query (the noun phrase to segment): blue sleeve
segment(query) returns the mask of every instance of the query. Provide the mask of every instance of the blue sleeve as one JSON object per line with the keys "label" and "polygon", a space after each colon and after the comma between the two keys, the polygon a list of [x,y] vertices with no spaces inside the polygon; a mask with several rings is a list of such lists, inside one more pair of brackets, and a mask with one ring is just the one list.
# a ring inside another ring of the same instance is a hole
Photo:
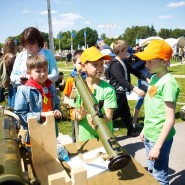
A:
{"label": "blue sleeve", "polygon": [[16,93],[14,109],[16,114],[20,117],[22,126],[25,128],[23,129],[28,129],[28,125],[27,122],[29,117],[36,117],[39,123],[41,121],[40,112],[41,111],[35,112],[31,111],[30,108],[31,106],[30,101],[31,103],[30,98],[27,97],[31,95],[28,95],[28,92],[30,91],[27,91],[23,88],[21,88],[21,85],[18,89],[17,93]]}
{"label": "blue sleeve", "polygon": [[53,98],[53,110],[60,110],[61,112],[60,101],[60,100],[57,94],[56,90],[54,86],[51,86],[51,91]]}
{"label": "blue sleeve", "polygon": [[56,60],[53,54],[50,50],[45,50],[45,56],[48,63],[48,69],[49,67],[48,73],[48,77],[52,82],[56,82],[58,79],[58,69]]}

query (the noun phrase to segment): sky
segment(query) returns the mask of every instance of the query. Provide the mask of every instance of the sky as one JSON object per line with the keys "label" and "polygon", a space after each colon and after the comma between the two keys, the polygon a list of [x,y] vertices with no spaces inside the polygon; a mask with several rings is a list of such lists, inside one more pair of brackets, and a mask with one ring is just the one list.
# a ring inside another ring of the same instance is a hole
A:
{"label": "sky", "polygon": [[[78,31],[86,27],[90,27],[98,32],[99,36],[103,33],[105,33],[107,37],[116,37],[124,33],[126,28],[134,26],[154,26],[157,32],[162,28],[173,29],[177,28],[181,29],[185,29],[185,23],[184,19],[185,15],[185,1],[179,0],[113,0],[115,1],[107,0],[50,0],[52,19],[53,36],[56,38],[58,33],[62,30],[62,32],[74,30]],[[41,31],[48,32],[47,0],[0,0],[0,12],[1,16],[0,33],[0,43],[4,43],[7,37],[20,35],[24,29],[31,26],[36,27]]]}

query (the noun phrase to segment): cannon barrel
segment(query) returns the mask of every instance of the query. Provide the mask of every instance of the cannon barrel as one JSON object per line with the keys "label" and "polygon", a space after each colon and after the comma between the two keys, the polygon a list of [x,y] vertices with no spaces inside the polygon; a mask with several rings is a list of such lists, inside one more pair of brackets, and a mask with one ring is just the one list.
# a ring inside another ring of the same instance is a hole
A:
{"label": "cannon barrel", "polygon": [[20,185],[24,185],[25,183],[23,176],[22,170],[20,153],[18,144],[16,140],[17,137],[16,128],[12,117],[10,116],[4,115],[0,110],[0,185],[14,185],[12,184]]}
{"label": "cannon barrel", "polygon": [[78,91],[81,97],[87,112],[93,116],[93,122],[98,135],[107,153],[111,156],[111,160],[109,163],[108,167],[110,171],[114,171],[120,169],[121,169],[129,163],[131,159],[130,155],[127,155],[119,144],[105,121],[103,113],[102,114],[100,104],[103,102],[97,102],[87,85],[86,80],[85,82],[79,73],[75,78],[75,84]]}

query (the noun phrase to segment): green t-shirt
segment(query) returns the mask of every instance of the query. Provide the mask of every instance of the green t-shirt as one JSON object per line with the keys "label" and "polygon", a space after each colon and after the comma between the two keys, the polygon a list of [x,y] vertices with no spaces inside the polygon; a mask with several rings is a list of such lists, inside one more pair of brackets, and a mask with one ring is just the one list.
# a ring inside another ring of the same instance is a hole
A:
{"label": "green t-shirt", "polygon": [[[106,82],[102,80],[99,85],[94,90],[93,96],[94,96],[98,103],[100,100],[104,100],[102,111],[104,114],[104,109],[107,108],[117,108],[117,103],[115,91],[113,87],[109,84]],[[88,139],[98,138],[98,136],[96,130],[92,129],[87,120],[87,117],[84,118],[84,119],[78,122],[79,124],[79,140],[81,141],[90,140]],[[82,106],[82,100],[77,90],[76,108],[80,107],[81,104]],[[112,121],[107,124],[113,133],[113,126]]]}
{"label": "green t-shirt", "polygon": [[[175,79],[171,74],[167,73],[167,74],[160,78],[159,78],[155,75],[152,76],[144,102],[145,115],[144,124],[144,136],[149,140],[152,142],[156,142],[159,137],[160,134],[166,118],[165,111],[165,103],[163,102],[177,102],[177,100],[180,90],[178,85]],[[167,140],[171,139],[175,134],[175,130],[173,126],[167,138]]]}

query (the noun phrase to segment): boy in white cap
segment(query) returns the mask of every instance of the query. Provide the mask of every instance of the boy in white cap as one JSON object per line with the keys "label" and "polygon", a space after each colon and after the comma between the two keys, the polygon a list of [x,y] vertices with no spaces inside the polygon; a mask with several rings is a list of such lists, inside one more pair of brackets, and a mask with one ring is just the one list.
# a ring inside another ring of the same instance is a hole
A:
{"label": "boy in white cap", "polygon": [[[86,73],[86,80],[87,84],[98,103],[101,100],[105,101],[104,102],[102,112],[105,112],[105,119],[111,131],[113,131],[112,118],[114,108],[116,108],[117,107],[116,96],[114,89],[111,85],[104,81],[99,78],[101,77],[104,70],[104,60],[110,60],[111,56],[107,55],[103,55],[97,48],[93,46],[85,50],[84,51],[81,56],[81,61],[82,71]],[[78,122],[79,128],[79,140],[81,141],[90,140],[88,139],[98,138],[98,135],[95,129],[92,121],[92,117],[89,115],[87,115],[87,111],[85,110],[84,109],[82,100],[80,96],[77,91],[76,104],[77,109],[73,111],[74,116]]]}
{"label": "boy in white cap", "polygon": [[144,105],[145,113],[144,127],[140,135],[141,140],[144,141],[148,163],[148,169],[157,180],[163,185],[169,185],[168,172],[168,167],[169,157],[170,151],[175,133],[174,125],[175,119],[175,108],[177,100],[180,90],[178,85],[175,79],[168,71],[167,67],[170,60],[172,56],[173,51],[169,44],[162,40],[154,40],[149,43],[146,49],[142,52],[136,53],[135,55],[142,60],[146,61],[146,67],[151,74],[155,74],[151,78],[147,93],[145,97]]}

